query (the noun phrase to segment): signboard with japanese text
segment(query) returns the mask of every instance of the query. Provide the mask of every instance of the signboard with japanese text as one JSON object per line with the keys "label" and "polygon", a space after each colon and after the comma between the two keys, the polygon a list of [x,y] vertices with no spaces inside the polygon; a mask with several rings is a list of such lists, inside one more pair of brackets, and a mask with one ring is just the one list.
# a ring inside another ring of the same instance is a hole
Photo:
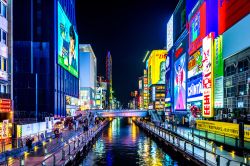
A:
{"label": "signboard with japanese text", "polygon": [[203,117],[213,117],[213,87],[213,67],[212,69],[213,63],[213,45],[214,33],[211,33],[203,39],[203,61],[202,59],[203,65],[203,73],[202,71],[203,79],[203,110],[202,108],[203,114],[202,112]]}

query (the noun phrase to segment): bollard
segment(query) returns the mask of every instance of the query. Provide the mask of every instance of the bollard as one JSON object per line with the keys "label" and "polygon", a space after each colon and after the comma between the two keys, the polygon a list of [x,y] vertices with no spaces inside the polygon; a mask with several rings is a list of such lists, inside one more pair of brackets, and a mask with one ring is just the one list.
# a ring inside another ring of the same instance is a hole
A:
{"label": "bollard", "polygon": [[56,164],[56,157],[54,153],[53,155],[53,166],[57,165]]}
{"label": "bollard", "polygon": [[217,154],[216,159],[217,166],[220,166],[220,156],[218,155]]}
{"label": "bollard", "polygon": [[[25,165],[24,156],[21,156],[20,159],[20,166],[24,166]],[[8,164],[7,163],[7,165],[8,165]]]}
{"label": "bollard", "polygon": [[65,160],[65,152],[63,148],[62,150],[62,159],[60,160]]}

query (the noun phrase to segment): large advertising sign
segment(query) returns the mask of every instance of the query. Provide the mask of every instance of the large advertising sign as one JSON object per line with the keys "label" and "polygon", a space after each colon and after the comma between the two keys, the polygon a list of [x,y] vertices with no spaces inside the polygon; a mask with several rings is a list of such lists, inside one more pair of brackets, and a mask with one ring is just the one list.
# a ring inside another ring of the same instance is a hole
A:
{"label": "large advertising sign", "polygon": [[78,77],[78,36],[73,25],[71,23],[68,18],[59,2],[58,3],[58,64],[68,71],[73,75],[77,77]]}
{"label": "large advertising sign", "polygon": [[188,63],[188,78],[190,78],[199,74],[202,73],[202,48],[199,49],[199,50],[192,55],[189,56]]}
{"label": "large advertising sign", "polygon": [[236,23],[242,18],[248,14],[250,13],[250,5],[249,0],[218,0],[218,16],[219,30],[218,28],[219,34],[225,33],[224,32]]}
{"label": "large advertising sign", "polygon": [[170,102],[171,100],[171,57],[169,54],[166,58],[166,74],[165,78],[166,82],[165,87],[165,102]]}
{"label": "large advertising sign", "polygon": [[223,86],[223,79],[224,67],[222,51],[222,36],[220,36],[216,38],[214,43],[215,49],[214,69],[214,108],[223,108],[224,106],[224,89],[222,88]]}
{"label": "large advertising sign", "polygon": [[202,100],[202,94],[203,90],[202,81],[202,77],[200,77],[192,81],[189,81],[187,84],[187,99],[188,103],[190,101],[195,101],[193,100],[195,97],[195,100]]}
{"label": "large advertising sign", "polygon": [[166,47],[168,52],[170,50],[173,45],[173,15],[172,15],[169,20],[167,24],[167,46]]}
{"label": "large advertising sign", "polygon": [[150,55],[148,64],[149,66],[148,74],[149,82],[149,86],[153,84],[165,84],[165,62],[167,54],[166,50],[153,50]]}
{"label": "large advertising sign", "polygon": [[11,110],[12,104],[11,103],[11,99],[0,99],[0,113],[3,112],[1,113],[6,112],[10,112]]}
{"label": "large advertising sign", "polygon": [[202,72],[203,78],[203,116],[206,117],[212,117],[213,115],[213,74],[213,67],[212,69],[213,63],[213,45],[214,33],[211,33],[203,39],[203,61],[202,59],[203,65],[203,74]]}
{"label": "large advertising sign", "polygon": [[[197,125],[197,129],[210,132],[224,136],[235,138],[237,138],[239,135],[239,124],[223,122],[210,121],[206,120],[198,120],[196,121]],[[249,131],[250,125],[244,125],[244,140],[246,141],[250,141],[250,129]]]}
{"label": "large advertising sign", "polygon": [[186,53],[185,53],[175,62],[174,67],[174,109],[177,110],[185,110],[186,108],[186,70]]}
{"label": "large advertising sign", "polygon": [[202,46],[202,40],[206,35],[206,2],[204,2],[201,6],[200,8],[191,19],[189,23],[189,55],[192,55],[196,50]]}

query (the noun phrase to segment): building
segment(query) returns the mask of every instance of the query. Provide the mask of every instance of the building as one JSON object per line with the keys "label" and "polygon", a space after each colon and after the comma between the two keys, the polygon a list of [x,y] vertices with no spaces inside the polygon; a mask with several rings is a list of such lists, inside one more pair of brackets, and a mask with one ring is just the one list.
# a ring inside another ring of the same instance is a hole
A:
{"label": "building", "polygon": [[[241,122],[250,123],[250,93],[249,89],[250,79],[250,40],[249,38],[250,34],[249,30],[250,26],[250,5],[249,1],[242,1],[230,0],[218,5],[218,31],[219,37],[216,38],[216,65],[217,67],[215,71],[217,71],[215,77],[215,85],[223,86],[225,88],[215,88],[215,95],[217,96],[215,99],[215,111],[216,119],[219,120],[233,122]],[[240,7],[241,11],[239,14],[236,10]],[[230,6],[235,6],[234,8],[230,8]],[[225,15],[225,11],[227,11],[227,16]],[[238,13],[237,15],[234,13]]]}
{"label": "building", "polygon": [[144,76],[140,76],[142,77],[139,77],[138,84],[139,90],[138,103],[139,109],[143,109],[144,107],[144,103],[143,99],[144,95],[144,90],[143,86]]}
{"label": "building", "polygon": [[99,109],[106,109],[106,105],[107,101],[106,100],[107,84],[104,79],[104,77],[100,76],[98,76],[96,95],[95,102],[96,100],[96,108]]}
{"label": "building", "polygon": [[152,50],[148,59],[148,78],[149,98],[149,109],[152,109],[159,110],[163,111],[165,103],[165,69],[166,64],[165,59],[166,61],[167,51],[165,50]]}
{"label": "building", "polygon": [[13,56],[12,51],[13,51],[12,46],[12,12],[12,1],[2,0],[0,0],[0,55],[0,126],[1,130],[0,131],[0,140],[3,139],[8,139],[11,137],[12,133],[13,118],[12,99],[13,99],[12,92],[12,54]]}
{"label": "building", "polygon": [[79,95],[78,48],[78,37],[76,25],[75,10],[75,0],[52,0],[48,1],[36,0],[38,1],[29,0],[27,1],[13,1],[13,55],[13,94],[14,108],[15,112],[14,117],[15,122],[22,123],[30,123],[38,121],[44,121],[46,117],[52,116],[57,117],[64,117],[67,115],[66,110],[68,98],[78,99]]}
{"label": "building", "polygon": [[96,100],[95,102],[96,97],[97,79],[97,62],[96,57],[94,53],[90,44],[81,44],[79,45],[80,53],[80,102],[81,108],[82,110],[91,109],[95,109],[96,107]]}
{"label": "building", "polygon": [[112,57],[110,51],[108,51],[106,58],[106,73],[107,89],[107,95],[108,99],[107,102],[108,100],[107,107],[109,109],[113,109],[114,105],[113,98],[113,92],[112,77]]}

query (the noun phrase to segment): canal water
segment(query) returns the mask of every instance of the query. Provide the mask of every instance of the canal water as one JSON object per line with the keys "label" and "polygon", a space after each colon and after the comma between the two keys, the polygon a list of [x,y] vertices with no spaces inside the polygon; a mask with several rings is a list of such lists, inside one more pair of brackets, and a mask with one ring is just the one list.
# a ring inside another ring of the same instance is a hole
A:
{"label": "canal water", "polygon": [[102,135],[101,135],[92,148],[81,162],[80,166],[132,166],[136,165],[141,166],[167,166],[178,165],[178,162],[174,160],[157,145],[157,143],[150,138],[141,130],[133,123],[131,118],[127,118],[119,119],[119,118],[112,121],[107,129],[103,131]]}

